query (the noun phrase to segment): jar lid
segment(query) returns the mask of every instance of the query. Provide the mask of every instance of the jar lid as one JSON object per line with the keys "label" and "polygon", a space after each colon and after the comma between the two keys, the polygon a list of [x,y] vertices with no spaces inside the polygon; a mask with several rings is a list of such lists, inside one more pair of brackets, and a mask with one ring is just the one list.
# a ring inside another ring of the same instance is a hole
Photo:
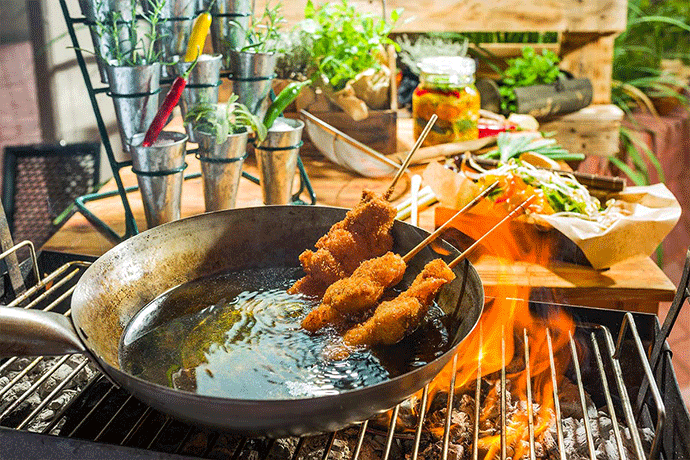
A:
{"label": "jar lid", "polygon": [[462,56],[435,56],[422,59],[418,64],[419,69],[423,72],[429,74],[439,74],[463,76],[473,75],[476,69],[476,64],[473,58]]}

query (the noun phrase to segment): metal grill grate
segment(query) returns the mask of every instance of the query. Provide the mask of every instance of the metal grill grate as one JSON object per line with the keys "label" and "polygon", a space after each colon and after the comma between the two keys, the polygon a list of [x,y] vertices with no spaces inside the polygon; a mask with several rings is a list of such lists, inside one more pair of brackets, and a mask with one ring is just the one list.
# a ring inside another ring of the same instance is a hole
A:
{"label": "metal grill grate", "polygon": [[[425,387],[418,404],[421,410],[411,428],[400,430],[401,411],[407,411],[404,403],[391,411],[387,430],[371,429],[372,420],[339,432],[317,436],[283,440],[250,439],[186,424],[151,409],[92,369],[83,356],[75,355],[59,358],[38,357],[23,362],[12,378],[5,382],[0,379],[0,426],[98,442],[203,458],[259,459],[288,458],[354,459],[371,458],[371,443],[377,444],[384,460],[405,455],[409,459],[431,458],[421,450],[429,436],[425,422],[429,400],[429,386]],[[665,408],[632,314],[624,315],[616,343],[608,327],[578,323],[576,335],[568,337],[573,366],[572,372],[586,434],[583,448],[588,454],[585,458],[597,458],[594,436],[596,422],[588,414],[586,386],[590,393],[597,388],[612,421],[613,440],[619,458],[659,458],[660,438],[665,418]],[[69,316],[68,301],[77,280],[89,263],[72,261],[45,277],[10,305],[59,311]],[[528,443],[527,458],[538,458],[530,356],[534,333],[524,330],[520,342],[524,357]],[[508,435],[508,392],[507,370],[511,365],[506,359],[504,334],[501,361],[499,393],[500,409],[500,447],[497,458],[511,458],[512,449]],[[454,390],[458,356],[452,362],[453,370],[447,391],[441,448],[436,459],[458,458],[454,449],[452,411],[460,394]],[[559,458],[567,459],[561,404],[565,402],[559,391],[550,329],[547,324],[542,331],[547,338]],[[482,393],[482,363],[481,348],[475,351],[479,358],[474,393],[474,412],[471,416],[471,452],[461,458],[483,458],[479,448],[480,414],[487,398]],[[642,378],[632,377],[626,369],[636,362],[649,385],[653,405],[632,406],[633,391],[643,385]],[[51,422],[41,425],[36,423],[42,412],[51,407],[56,410]],[[0,363],[0,378],[20,362],[18,357]],[[43,384],[57,373],[62,375],[58,384],[49,391],[42,391]],[[645,443],[639,434],[641,428],[650,428],[653,422],[656,435]],[[71,399],[63,396],[80,380],[85,384]],[[42,363],[41,375],[30,375]],[[587,357],[581,350],[587,341]],[[70,364],[69,372],[60,369]]]}

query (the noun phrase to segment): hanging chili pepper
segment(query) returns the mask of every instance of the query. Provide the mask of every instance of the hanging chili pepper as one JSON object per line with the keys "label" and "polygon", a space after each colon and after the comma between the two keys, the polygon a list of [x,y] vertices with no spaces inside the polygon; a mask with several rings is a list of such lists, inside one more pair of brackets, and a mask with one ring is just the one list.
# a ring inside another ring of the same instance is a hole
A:
{"label": "hanging chili pepper", "polygon": [[307,80],[302,82],[295,82],[291,83],[285,87],[273,101],[267,110],[263,122],[266,129],[270,129],[277,118],[285,109],[290,103],[294,101],[301,91],[303,87],[311,83],[311,80]]}
{"label": "hanging chili pepper", "polygon": [[150,147],[155,142],[168,120],[175,106],[176,106],[187,83],[187,79],[192,69],[195,67],[198,56],[193,63],[182,76],[178,76],[173,82],[164,100],[154,118],[145,135],[142,147]]}
{"label": "hanging chili pepper", "polygon": [[195,18],[192,31],[189,39],[184,60],[186,62],[194,61],[198,56],[203,48],[209,31],[212,20],[212,16],[208,11],[204,11]]}

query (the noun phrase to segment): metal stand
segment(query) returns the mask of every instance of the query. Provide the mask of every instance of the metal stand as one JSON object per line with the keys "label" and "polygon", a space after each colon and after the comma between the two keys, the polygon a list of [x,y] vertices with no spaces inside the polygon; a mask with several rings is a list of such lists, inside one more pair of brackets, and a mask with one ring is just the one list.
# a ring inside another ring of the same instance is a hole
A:
{"label": "metal stand", "polygon": [[[88,94],[96,120],[100,136],[117,186],[117,190],[101,193],[95,193],[82,196],[75,201],[76,206],[80,213],[100,232],[112,242],[118,243],[140,232],[139,231],[130,206],[127,194],[138,190],[137,186],[125,188],[119,171],[123,168],[132,166],[132,161],[116,161],[96,95],[110,92],[108,87],[94,88],[87,70],[86,63],[75,31],[74,24],[86,24],[86,18],[82,17],[73,18],[70,14],[65,0],[59,0],[70,37]],[[124,207],[125,233],[121,235],[85,207],[85,203],[111,197],[119,194]],[[311,205],[316,204],[316,197],[301,159],[298,159],[298,166],[300,173],[300,189],[292,198],[293,204],[308,204],[300,199],[301,193],[306,189],[309,195]],[[259,179],[243,171],[242,176],[256,184],[260,184]],[[200,173],[195,173],[184,176],[185,180],[202,177]],[[186,152],[190,154],[196,154],[196,148]],[[167,83],[163,79],[160,83]]]}

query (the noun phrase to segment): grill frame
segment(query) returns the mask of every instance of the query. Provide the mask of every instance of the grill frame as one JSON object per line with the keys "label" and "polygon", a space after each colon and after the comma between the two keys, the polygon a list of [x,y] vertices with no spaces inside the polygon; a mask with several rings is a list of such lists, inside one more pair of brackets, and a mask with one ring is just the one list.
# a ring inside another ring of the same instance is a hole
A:
{"label": "grill frame", "polygon": [[[656,316],[642,313],[631,314],[615,310],[605,310],[581,307],[560,306],[572,315],[579,327],[589,324],[602,331],[605,339],[602,346],[592,333],[593,349],[600,347],[595,353],[598,363],[603,360],[601,348],[614,355],[613,347],[620,349],[628,332],[632,335],[636,350],[646,355],[644,344],[650,347],[660,340],[665,345],[658,347],[659,365],[655,367],[655,383],[645,397],[646,406],[636,412],[646,427],[663,419],[665,412],[648,409],[659,407],[670,407],[669,420],[655,432],[662,434],[652,449],[660,449],[667,459],[690,458],[690,440],[682,438],[682,433],[690,433],[690,417],[682,399],[671,362],[671,353]],[[129,405],[139,403],[131,396],[124,395],[125,401],[105,425],[90,439],[36,433],[23,430],[25,422],[14,428],[0,426],[0,444],[8,458],[26,458],[28,445],[40,458],[98,458],[97,454],[111,458],[163,458],[207,458],[214,448],[212,442],[200,457],[178,455],[197,427],[190,427],[180,440],[177,452],[162,452],[150,449],[176,421],[149,408],[144,409],[123,440],[123,445],[133,441],[144,424],[159,417],[163,417],[160,427],[143,449],[101,442],[116,419],[126,413]],[[62,266],[40,281],[38,285],[45,285],[52,280],[52,288],[61,286],[62,279],[71,276],[73,268],[81,269],[85,266],[83,262],[72,262]],[[88,388],[108,380],[98,373],[81,393],[80,398],[75,398],[64,407],[54,423],[48,426],[46,432],[50,432],[75,402],[79,401]],[[384,459],[388,459],[396,434],[394,429],[400,406],[395,407],[385,439]],[[369,425],[368,420],[360,425],[355,448],[351,458],[355,459],[359,456]],[[235,447],[231,458],[239,458],[248,443],[255,442],[246,438],[240,438]],[[447,411],[446,427],[443,442],[443,459],[448,455],[450,411]],[[337,433],[330,433],[324,443],[324,459],[328,457],[336,439]],[[416,426],[413,458],[417,458],[422,432],[422,421]],[[501,393],[501,424],[506,427],[505,392]],[[298,458],[307,438],[300,438],[291,458]],[[477,458],[478,417],[475,417],[474,444],[473,458]],[[268,458],[275,443],[271,441],[263,447],[263,458]],[[100,400],[105,401],[108,396],[123,391],[108,383],[111,387]],[[501,454],[506,457],[505,428],[501,437]],[[620,330],[619,339],[615,344],[611,334],[607,330]],[[532,302],[537,308],[548,308],[552,303]],[[422,407],[426,407],[428,386],[422,394]],[[448,395],[447,407],[452,407],[454,392],[450,391]],[[577,357],[577,348],[572,337],[570,341],[571,351]],[[88,416],[72,430],[72,434],[78,433]],[[225,434],[218,433],[211,436],[215,442]],[[652,367],[647,362],[645,370],[651,375]],[[529,362],[528,347],[525,347],[525,361]],[[589,448],[592,453],[591,435],[587,436]],[[528,385],[528,403],[533,396]],[[40,289],[30,290],[27,295],[36,294]],[[60,304],[68,298],[59,294]],[[523,337],[529,343],[529,336],[525,330]],[[0,366],[0,371],[8,366],[5,361]],[[581,392],[580,402],[584,408],[584,397]],[[559,429],[559,444],[562,445],[562,434]],[[504,365],[501,375],[502,379],[506,378]],[[477,409],[480,405],[480,398],[475,398]],[[532,434],[535,427],[530,422],[529,429]],[[530,440],[531,452],[534,453],[533,440]],[[92,415],[99,406],[95,405],[91,410]],[[75,280],[73,275],[64,285]],[[54,309],[57,305],[48,304],[49,309]],[[637,394],[630,394],[631,403]],[[531,422],[532,416],[530,409],[528,417]],[[631,409],[624,412],[629,417]],[[605,395],[608,404],[610,395]],[[591,429],[585,424],[588,434]],[[43,299],[50,297],[42,293]],[[652,454],[645,458],[656,458]],[[663,391],[657,389],[657,382]],[[40,256],[50,256],[49,252]],[[85,367],[86,358],[82,357]],[[555,410],[559,412],[558,404]]]}

